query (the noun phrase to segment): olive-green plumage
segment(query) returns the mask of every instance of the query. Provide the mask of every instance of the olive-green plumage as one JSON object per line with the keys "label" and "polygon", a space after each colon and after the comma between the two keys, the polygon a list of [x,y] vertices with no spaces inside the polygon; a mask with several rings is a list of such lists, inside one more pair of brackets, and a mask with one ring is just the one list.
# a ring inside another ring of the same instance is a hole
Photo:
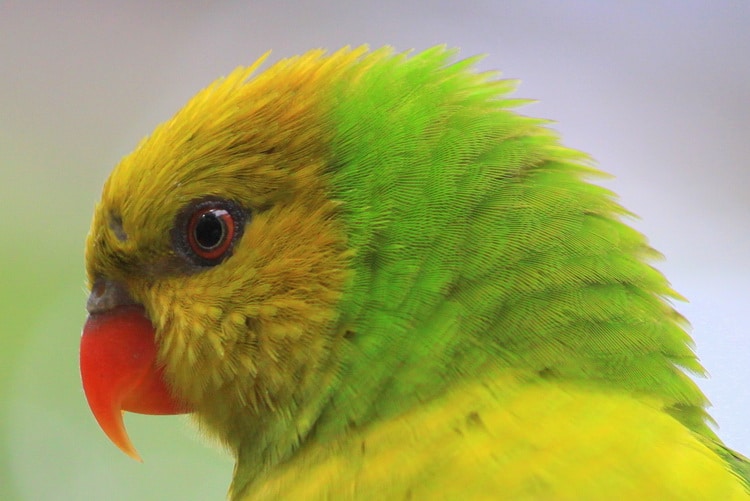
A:
{"label": "olive-green plumage", "polygon": [[[526,499],[598,499],[636,496],[746,498],[745,460],[724,448],[707,424],[706,399],[684,371],[702,374],[682,318],[667,301],[679,297],[647,260],[658,256],[641,235],[620,220],[627,214],[608,191],[584,180],[598,174],[583,153],[563,147],[544,121],[519,115],[512,109],[525,102],[506,97],[516,83],[474,71],[472,59],[452,63],[453,52],[435,48],[415,55],[347,48],[327,57],[320,51],[279,63],[248,82],[249,71],[239,70],[203,92],[124,160],[111,176],[97,211],[87,253],[90,280],[103,276],[123,282],[153,321],[168,382],[195,410],[199,423],[229,446],[238,459],[231,495],[237,499],[278,498],[516,497]],[[207,196],[232,200],[249,212],[243,235],[223,263],[198,269],[182,265],[174,246],[174,221],[191,202]],[[113,228],[112,218],[128,236],[124,242]]]}

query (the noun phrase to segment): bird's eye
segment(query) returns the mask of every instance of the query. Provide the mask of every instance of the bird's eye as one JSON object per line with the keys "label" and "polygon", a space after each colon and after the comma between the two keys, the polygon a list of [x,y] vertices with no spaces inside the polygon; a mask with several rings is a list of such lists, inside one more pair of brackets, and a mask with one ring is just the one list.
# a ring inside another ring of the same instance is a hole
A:
{"label": "bird's eye", "polygon": [[227,210],[219,208],[204,208],[194,213],[190,220],[187,235],[191,250],[204,259],[213,260],[223,255],[227,251],[231,244],[235,230],[235,223],[231,215]]}
{"label": "bird's eye", "polygon": [[230,255],[234,244],[241,233],[246,213],[236,204],[226,200],[205,200],[198,203],[190,204],[178,218],[175,227],[178,231],[175,244],[180,253],[195,264],[201,266],[213,266],[220,263]]}

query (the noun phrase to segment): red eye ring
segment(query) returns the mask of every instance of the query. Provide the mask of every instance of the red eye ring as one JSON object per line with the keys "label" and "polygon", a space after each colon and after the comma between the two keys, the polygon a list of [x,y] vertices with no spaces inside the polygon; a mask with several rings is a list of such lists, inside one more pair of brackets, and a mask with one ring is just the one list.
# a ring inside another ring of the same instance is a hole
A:
{"label": "red eye ring", "polygon": [[187,227],[187,242],[191,251],[198,257],[204,260],[211,261],[221,260],[231,247],[236,233],[236,223],[234,217],[226,208],[208,206],[198,208],[190,217]]}
{"label": "red eye ring", "polygon": [[242,237],[246,224],[251,218],[250,211],[231,199],[226,199],[215,197],[208,197],[192,201],[185,205],[181,211],[176,214],[175,221],[170,233],[173,248],[177,257],[183,259],[189,268],[196,267],[202,268],[216,266],[232,255],[235,246]]}

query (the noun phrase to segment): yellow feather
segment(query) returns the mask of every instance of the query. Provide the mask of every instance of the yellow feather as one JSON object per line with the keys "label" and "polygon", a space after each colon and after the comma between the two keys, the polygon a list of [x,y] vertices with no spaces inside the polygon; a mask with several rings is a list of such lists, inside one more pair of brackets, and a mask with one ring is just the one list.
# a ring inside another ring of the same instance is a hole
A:
{"label": "yellow feather", "polygon": [[702,440],[676,420],[661,411],[659,402],[598,390],[586,390],[577,385],[550,382],[524,383],[524,378],[505,375],[458,388],[438,400],[362,430],[355,429],[332,444],[306,444],[294,458],[235,496],[237,500],[396,499],[473,499],[560,500],[651,499],[736,500],[749,499],[740,482],[719,457],[704,444]]}

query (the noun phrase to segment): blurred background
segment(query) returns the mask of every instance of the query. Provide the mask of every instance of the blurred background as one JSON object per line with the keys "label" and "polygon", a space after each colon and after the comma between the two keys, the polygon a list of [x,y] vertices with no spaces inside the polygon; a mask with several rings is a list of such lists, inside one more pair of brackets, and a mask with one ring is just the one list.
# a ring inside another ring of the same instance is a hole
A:
{"label": "blurred background", "polygon": [[605,182],[640,219],[634,223],[668,259],[656,264],[691,302],[677,306],[691,320],[698,353],[712,377],[699,383],[710,396],[721,436],[733,447],[750,454],[749,328],[750,266],[750,1],[732,1],[476,1],[280,2],[142,1],[0,2],[0,310],[4,325],[0,333],[0,500],[100,500],[223,499],[231,477],[232,461],[220,450],[204,443],[185,417],[126,416],[130,435],[146,463],[136,463],[111,446],[90,415],[80,385],[77,363],[79,334],[84,318],[83,242],[102,183],[115,163],[158,123],[167,119],[196,91],[237,66],[249,64],[270,48],[272,61],[318,47],[334,49],[347,44],[393,45],[399,50],[445,44],[460,47],[464,56],[487,53],[480,67],[524,80],[516,96],[540,99],[522,112],[555,120],[566,144],[588,152],[616,179]]}

